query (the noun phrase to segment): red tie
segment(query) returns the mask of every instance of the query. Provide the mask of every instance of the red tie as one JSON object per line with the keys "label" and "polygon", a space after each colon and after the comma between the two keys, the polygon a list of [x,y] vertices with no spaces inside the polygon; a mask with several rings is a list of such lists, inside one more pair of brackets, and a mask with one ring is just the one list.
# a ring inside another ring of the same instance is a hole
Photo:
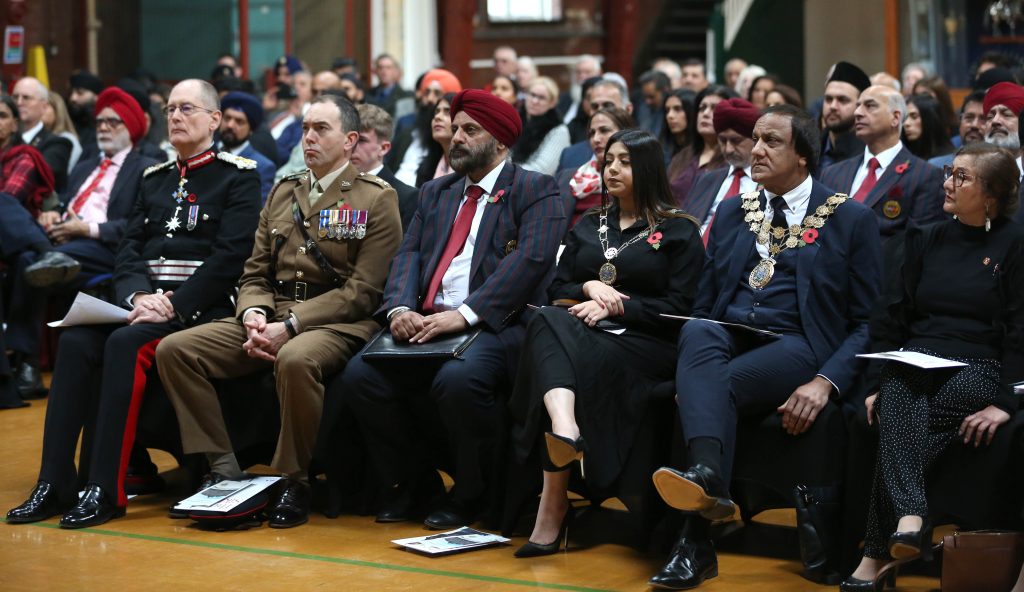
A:
{"label": "red tie", "polygon": [[74,214],[78,215],[82,207],[84,206],[92,192],[96,189],[104,177],[108,168],[113,164],[111,159],[104,159],[99,166],[99,172],[88,186],[81,192],[80,192],[71,205],[71,209]]}
{"label": "red tie", "polygon": [[[741,180],[745,175],[744,169],[736,168],[733,174],[733,179],[730,186],[723,199],[723,201],[740,193],[740,188]],[[705,248],[707,246],[709,235],[717,213],[717,208],[702,237]]]}
{"label": "red tie", "polygon": [[472,185],[466,189],[466,202],[458,213],[447,243],[429,284],[423,306],[424,312],[430,313],[434,312],[434,302],[443,277],[454,259],[463,249],[470,232],[480,198],[485,191],[478,185]]}
{"label": "red tie", "polygon": [[867,196],[877,183],[876,170],[880,168],[880,164],[876,158],[872,157],[868,163],[868,173],[854,197],[855,200],[862,203],[866,200]]}

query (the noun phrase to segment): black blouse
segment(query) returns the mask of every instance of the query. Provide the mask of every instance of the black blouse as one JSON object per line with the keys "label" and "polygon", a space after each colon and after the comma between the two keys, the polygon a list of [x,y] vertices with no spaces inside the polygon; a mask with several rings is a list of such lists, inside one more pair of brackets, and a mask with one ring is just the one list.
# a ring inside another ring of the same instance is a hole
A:
{"label": "black blouse", "polygon": [[907,347],[924,347],[944,356],[993,359],[1002,362],[1001,378],[1004,388],[995,404],[1011,413],[1018,408],[1018,397],[1013,396],[1010,385],[1024,379],[1024,228],[1004,218],[993,221],[991,232],[951,220],[908,230],[905,237],[903,264],[898,273],[891,274],[891,284],[884,297],[884,306],[871,322],[872,351],[884,351]]}
{"label": "black blouse", "polygon": [[[660,233],[660,246],[656,249],[645,237],[630,245],[611,261],[618,271],[613,287],[631,299],[624,301],[624,315],[608,319],[627,328],[633,328],[664,338],[673,339],[679,324],[659,317],[663,313],[689,316],[694,301],[704,259],[704,250],[697,225],[690,218],[670,217],[658,223],[655,234]],[[606,262],[598,236],[599,216],[594,210],[583,216],[570,232],[553,281],[548,291],[551,300],[566,299],[587,301],[582,288],[585,282],[598,279],[598,269]],[[649,228],[646,220],[639,220],[627,229],[619,231],[619,207],[612,205],[608,217],[608,247],[617,247]]]}

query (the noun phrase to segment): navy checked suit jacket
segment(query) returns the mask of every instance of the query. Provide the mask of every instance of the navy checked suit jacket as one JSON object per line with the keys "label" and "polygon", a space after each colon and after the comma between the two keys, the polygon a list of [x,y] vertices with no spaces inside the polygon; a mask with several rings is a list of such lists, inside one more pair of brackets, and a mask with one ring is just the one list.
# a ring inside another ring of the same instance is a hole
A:
{"label": "navy checked suit jacket", "polygon": [[[566,231],[567,221],[554,179],[550,176],[526,170],[507,161],[499,176],[492,195],[504,192],[496,202],[487,204],[477,233],[470,273],[469,294],[464,303],[472,309],[486,328],[497,333],[514,324],[527,303],[546,305],[546,289],[553,276],[558,246]],[[420,312],[427,287],[446,245],[462,199],[465,176],[452,174],[427,182],[420,190],[418,207],[391,267],[382,304],[376,315],[378,322],[386,326],[387,312],[401,305]]]}
{"label": "navy checked suit jacket", "polygon": [[[815,242],[797,249],[797,303],[804,335],[811,347],[820,369],[818,373],[828,378],[843,393],[847,394],[863,364],[854,356],[868,351],[869,336],[868,327],[871,309],[880,292],[882,277],[881,241],[863,240],[864,236],[877,236],[878,225],[874,215],[862,205],[851,199],[837,208],[821,229]],[[694,317],[723,320],[728,306],[734,298],[755,247],[755,238],[744,218],[741,199],[731,199],[720,204],[710,234],[704,267],[693,312]],[[811,213],[835,192],[821,183],[814,181],[807,212]],[[760,198],[763,210],[766,199],[762,190]]]}
{"label": "navy checked suit jacket", "polygon": [[701,225],[705,221],[717,195],[731,168],[727,166],[709,170],[699,175],[691,190],[686,195],[684,199],[679,205],[680,209],[697,219]]}
{"label": "navy checked suit jacket", "polygon": [[[907,148],[903,147],[878,181],[863,203],[875,212],[882,238],[887,238],[902,232],[910,225],[920,226],[946,219],[942,207],[944,200],[941,171],[911,153]],[[825,185],[853,197],[851,188],[858,170],[864,163],[863,153],[860,157],[845,160],[825,168],[820,175],[820,181]],[[906,163],[906,169],[901,173],[896,172],[897,168]]]}
{"label": "navy checked suit jacket", "polygon": [[[116,248],[125,231],[125,226],[140,191],[143,171],[151,165],[157,164],[156,160],[142,155],[136,150],[132,150],[127,155],[112,187],[107,207],[107,222],[99,224],[100,242],[110,249]],[[67,189],[61,200],[62,207],[67,208],[74,199],[86,180],[99,165],[101,158],[98,154],[76,164],[69,177]]]}

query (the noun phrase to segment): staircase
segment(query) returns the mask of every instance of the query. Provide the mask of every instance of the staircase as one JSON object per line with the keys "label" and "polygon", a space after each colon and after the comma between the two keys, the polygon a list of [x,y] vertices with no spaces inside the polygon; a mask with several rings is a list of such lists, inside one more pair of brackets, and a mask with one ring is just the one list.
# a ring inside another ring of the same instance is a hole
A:
{"label": "staircase", "polygon": [[708,25],[716,0],[666,0],[660,16],[652,27],[646,42],[638,53],[634,71],[641,72],[646,71],[653,60],[660,57],[666,57],[679,61],[691,58],[706,59]]}

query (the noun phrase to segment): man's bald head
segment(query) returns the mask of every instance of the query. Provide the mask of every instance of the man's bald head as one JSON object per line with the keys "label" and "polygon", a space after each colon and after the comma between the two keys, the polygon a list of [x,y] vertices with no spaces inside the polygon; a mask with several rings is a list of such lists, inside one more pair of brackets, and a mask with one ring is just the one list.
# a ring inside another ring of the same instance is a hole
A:
{"label": "man's bald head", "polygon": [[324,91],[341,89],[342,85],[342,81],[340,76],[332,70],[325,70],[319,72],[314,76],[312,85],[313,97],[319,97]]}
{"label": "man's bald head", "polygon": [[873,154],[892,146],[898,141],[907,109],[905,100],[900,92],[891,86],[873,85],[864,90],[859,96],[854,114],[855,119],[854,128],[857,137],[867,145]]}
{"label": "man's bald head", "polygon": [[34,77],[23,77],[15,85],[12,92],[12,97],[17,105],[24,129],[30,129],[40,122],[47,106],[49,91],[43,83]]}

